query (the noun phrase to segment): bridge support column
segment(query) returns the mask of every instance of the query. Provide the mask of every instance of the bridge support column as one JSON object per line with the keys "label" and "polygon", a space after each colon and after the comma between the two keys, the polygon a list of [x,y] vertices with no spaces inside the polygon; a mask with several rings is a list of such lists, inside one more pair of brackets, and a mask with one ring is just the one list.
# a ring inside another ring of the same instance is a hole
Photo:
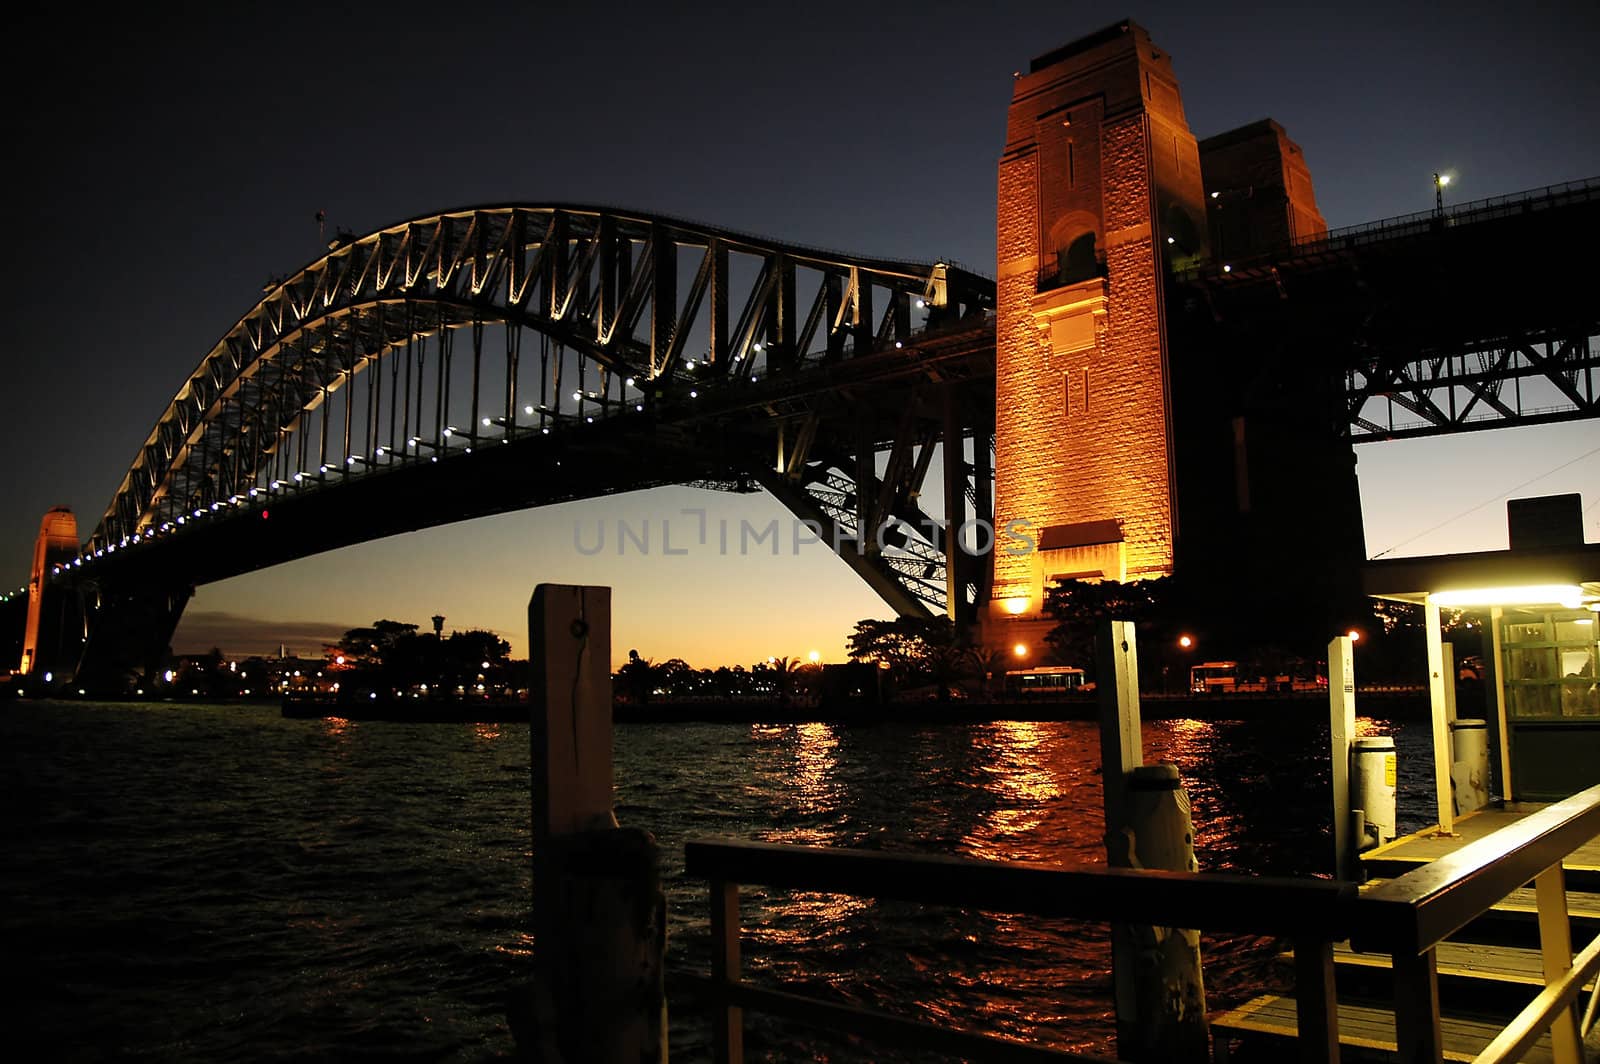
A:
{"label": "bridge support column", "polygon": [[60,682],[76,662],[81,636],[81,619],[76,614],[73,596],[51,577],[53,567],[71,562],[79,548],[75,517],[67,507],[55,507],[44,516],[37,536],[28,586],[28,603],[22,650],[18,672],[43,678],[47,673]]}
{"label": "bridge support column", "polygon": [[966,587],[969,580],[970,560],[961,547],[959,533],[967,520],[966,497],[967,467],[964,454],[964,438],[955,384],[945,384],[942,389],[941,398],[945,531],[944,543],[947,615],[960,634],[971,618],[971,608],[966,600]]}
{"label": "bridge support column", "polygon": [[660,888],[657,843],[647,830],[619,827],[612,812],[612,746],[610,588],[540,584],[529,607],[533,841],[533,916],[537,970],[530,998],[512,1001],[509,1017],[519,1041],[534,1059],[548,1064],[665,1062],[668,1051],[664,984],[665,900]]}
{"label": "bridge support column", "polygon": [[1170,57],[1135,24],[1123,23],[1037,58],[1015,81],[998,176],[996,346],[996,523],[1025,531],[1032,546],[993,553],[993,595],[984,617],[987,645],[1036,645],[1051,625],[1043,610],[1047,588],[1059,578],[1127,581],[1172,575],[1176,534],[1175,477],[1164,273],[1170,267],[1205,255],[1205,211],[1197,144],[1187,126]]}
{"label": "bridge support column", "polygon": [[85,634],[81,660],[77,667],[77,682],[85,688],[123,693],[131,691],[136,684],[150,685],[164,666],[173,635],[194,589],[190,586],[86,582],[76,589]]}

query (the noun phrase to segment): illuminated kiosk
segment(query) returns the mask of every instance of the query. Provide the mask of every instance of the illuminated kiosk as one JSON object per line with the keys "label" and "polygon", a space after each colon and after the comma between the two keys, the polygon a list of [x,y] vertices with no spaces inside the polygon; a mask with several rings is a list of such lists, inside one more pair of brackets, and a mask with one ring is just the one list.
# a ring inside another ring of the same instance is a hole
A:
{"label": "illuminated kiosk", "polygon": [[1464,610],[1483,616],[1486,710],[1492,771],[1498,776],[1489,792],[1508,802],[1558,800],[1600,782],[1600,556],[1600,544],[1582,542],[1581,498],[1577,494],[1508,501],[1510,550],[1385,560],[1369,563],[1364,572],[1365,590],[1374,597],[1422,605],[1425,615],[1436,788],[1441,830],[1452,831],[1450,730],[1454,722],[1454,685],[1444,681],[1454,669],[1441,638],[1440,610]]}

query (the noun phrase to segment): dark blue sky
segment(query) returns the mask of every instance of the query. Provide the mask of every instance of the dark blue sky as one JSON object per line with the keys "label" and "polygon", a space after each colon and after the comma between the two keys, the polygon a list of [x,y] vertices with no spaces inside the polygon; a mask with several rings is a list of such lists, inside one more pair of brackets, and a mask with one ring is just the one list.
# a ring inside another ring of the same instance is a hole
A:
{"label": "dark blue sky", "polygon": [[[876,5],[390,4],[312,6],[293,3],[177,12],[140,4],[106,15],[68,7],[29,16],[9,35],[14,225],[5,261],[9,505],[0,532],[0,587],[22,585],[40,513],[55,503],[73,506],[87,535],[172,392],[222,334],[255,302],[267,277],[290,273],[319,252],[316,212],[355,232],[454,205],[551,200],[632,205],[797,242],[886,256],[955,259],[993,273],[995,171],[1013,73],[1036,54],[1130,16],[1173,56],[1191,127],[1201,137],[1263,117],[1276,118],[1303,147],[1330,226],[1429,208],[1433,170],[1453,171],[1452,198],[1471,199],[1600,174],[1600,19],[1594,6],[1339,4],[1295,11],[1290,5],[1037,3]],[[1380,456],[1361,450],[1373,551],[1600,445],[1600,427],[1589,424],[1538,433],[1488,433]],[[351,625],[425,605],[347,590],[335,618],[309,589],[329,578],[311,562],[203,591],[191,609]],[[571,578],[568,519],[501,518],[474,551],[515,551],[514,578]],[[476,541],[470,528],[340,554],[339,572],[369,573],[402,551],[420,581],[456,564],[440,545]],[[447,615],[515,631],[527,591],[517,584],[507,610],[437,601],[497,570],[461,570],[426,593]],[[1600,483],[1600,461],[1586,460],[1528,490],[1570,490]],[[815,582],[832,561],[807,557],[771,579]],[[1416,511],[1399,522],[1373,512],[1389,489]],[[1454,483],[1459,493],[1438,499],[1403,489],[1409,480]],[[851,586],[838,610],[854,620],[874,601]],[[1501,510],[1490,505],[1476,519],[1501,528]],[[624,572],[617,579],[681,579]]]}

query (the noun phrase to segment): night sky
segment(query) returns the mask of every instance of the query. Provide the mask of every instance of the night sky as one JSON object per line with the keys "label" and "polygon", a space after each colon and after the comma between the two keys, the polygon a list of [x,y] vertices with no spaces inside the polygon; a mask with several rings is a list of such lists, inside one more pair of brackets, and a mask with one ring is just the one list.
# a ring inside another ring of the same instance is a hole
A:
{"label": "night sky", "polygon": [[[210,6],[179,14],[151,4],[95,13],[65,5],[13,25],[6,64],[13,211],[4,264],[8,505],[0,536],[0,587],[23,585],[40,516],[52,505],[70,505],[86,538],[172,394],[222,334],[257,301],[269,276],[290,274],[320,255],[316,213],[355,233],[446,208],[511,201],[617,204],[858,254],[959,261],[993,274],[996,167],[1014,72],[1051,48],[1131,16],[1173,57],[1191,129],[1201,137],[1271,116],[1305,149],[1322,214],[1335,227],[1432,207],[1434,170],[1453,174],[1448,198],[1461,202],[1600,174],[1600,18],[1596,6],[1450,5],[1426,12],[1391,3],[1292,10],[1286,5],[1037,3],[947,4],[907,5],[330,5]],[[499,630],[523,654],[526,601],[539,580],[614,585],[616,649],[713,665],[816,650],[838,659],[851,623],[888,610],[820,546],[792,557],[582,557],[574,548],[573,523],[672,515],[701,504],[734,521],[787,516],[768,498],[664,489],[399,536],[198,589],[174,644],[176,650],[320,649],[320,640],[379,617]],[[1600,423],[1490,432],[1358,449],[1369,553],[1412,554],[1505,546],[1503,495],[1584,491],[1586,539],[1600,539]]]}

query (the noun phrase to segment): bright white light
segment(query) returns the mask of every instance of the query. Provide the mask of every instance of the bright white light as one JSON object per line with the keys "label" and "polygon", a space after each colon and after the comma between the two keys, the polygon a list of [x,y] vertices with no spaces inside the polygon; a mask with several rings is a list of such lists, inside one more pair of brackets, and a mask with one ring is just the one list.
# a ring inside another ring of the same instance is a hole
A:
{"label": "bright white light", "polygon": [[581,391],[573,391],[572,396],[573,400],[578,401],[582,400],[583,396]]}
{"label": "bright white light", "polygon": [[485,417],[481,419],[482,426],[486,427],[490,427],[492,424],[491,418]]}
{"label": "bright white light", "polygon": [[1441,187],[1447,186],[1450,184],[1451,178],[1449,174],[1442,174],[1438,176],[1438,182]]}
{"label": "bright white light", "polygon": [[1171,245],[1175,243],[1175,238],[1169,235],[1166,239],[1167,244]]}
{"label": "bright white light", "polygon": [[1428,598],[1431,603],[1443,607],[1557,604],[1566,608],[1577,608],[1582,602],[1582,591],[1577,585],[1531,585],[1468,589],[1458,589],[1430,592]]}
{"label": "bright white light", "polygon": [[346,458],[347,465],[351,465],[353,466],[356,460],[355,456],[351,456]]}
{"label": "bright white light", "polygon": [[691,398],[697,398],[698,394],[697,390],[691,390],[689,394]]}
{"label": "bright white light", "polygon": [[630,376],[625,379],[625,386],[629,387],[633,387],[635,384],[635,378]]}
{"label": "bright white light", "polygon": [[1210,192],[1210,198],[1215,199],[1219,198],[1220,192],[1216,191]]}
{"label": "bright white light", "polygon": [[328,467],[325,463],[319,467],[319,471],[324,474],[328,472]]}
{"label": "bright white light", "polygon": [[1030,604],[1030,598],[1027,596],[1015,596],[1005,600],[1004,605],[1007,612],[1012,615],[1020,615],[1027,612]]}
{"label": "bright white light", "polygon": [[1231,273],[1231,265],[1226,263],[1223,267],[1223,273]]}
{"label": "bright white light", "polygon": [[437,456],[431,456],[430,459],[431,462],[435,463],[439,460]]}
{"label": "bright white light", "polygon": [[926,307],[926,301],[923,299],[918,299],[916,303],[917,308],[921,309]]}
{"label": "bright white light", "polygon": [[896,349],[899,349],[903,348],[903,342],[897,340],[895,344]]}
{"label": "bright white light", "polygon": [[[685,361],[685,367],[688,369],[694,369],[696,365],[696,360],[690,359]],[[756,350],[759,350],[759,345],[757,345]]]}
{"label": "bright white light", "polygon": [[525,414],[532,416],[535,412],[535,408],[531,405],[525,405],[524,410]]}
{"label": "bright white light", "polygon": [[586,423],[592,424],[595,419],[591,416],[586,417]]}
{"label": "bright white light", "polygon": [[453,427],[446,427],[443,431],[443,436],[447,437],[451,437],[454,431]]}
{"label": "bright white light", "polygon": [[636,411],[642,412],[644,408],[643,408],[642,404],[636,404]]}

